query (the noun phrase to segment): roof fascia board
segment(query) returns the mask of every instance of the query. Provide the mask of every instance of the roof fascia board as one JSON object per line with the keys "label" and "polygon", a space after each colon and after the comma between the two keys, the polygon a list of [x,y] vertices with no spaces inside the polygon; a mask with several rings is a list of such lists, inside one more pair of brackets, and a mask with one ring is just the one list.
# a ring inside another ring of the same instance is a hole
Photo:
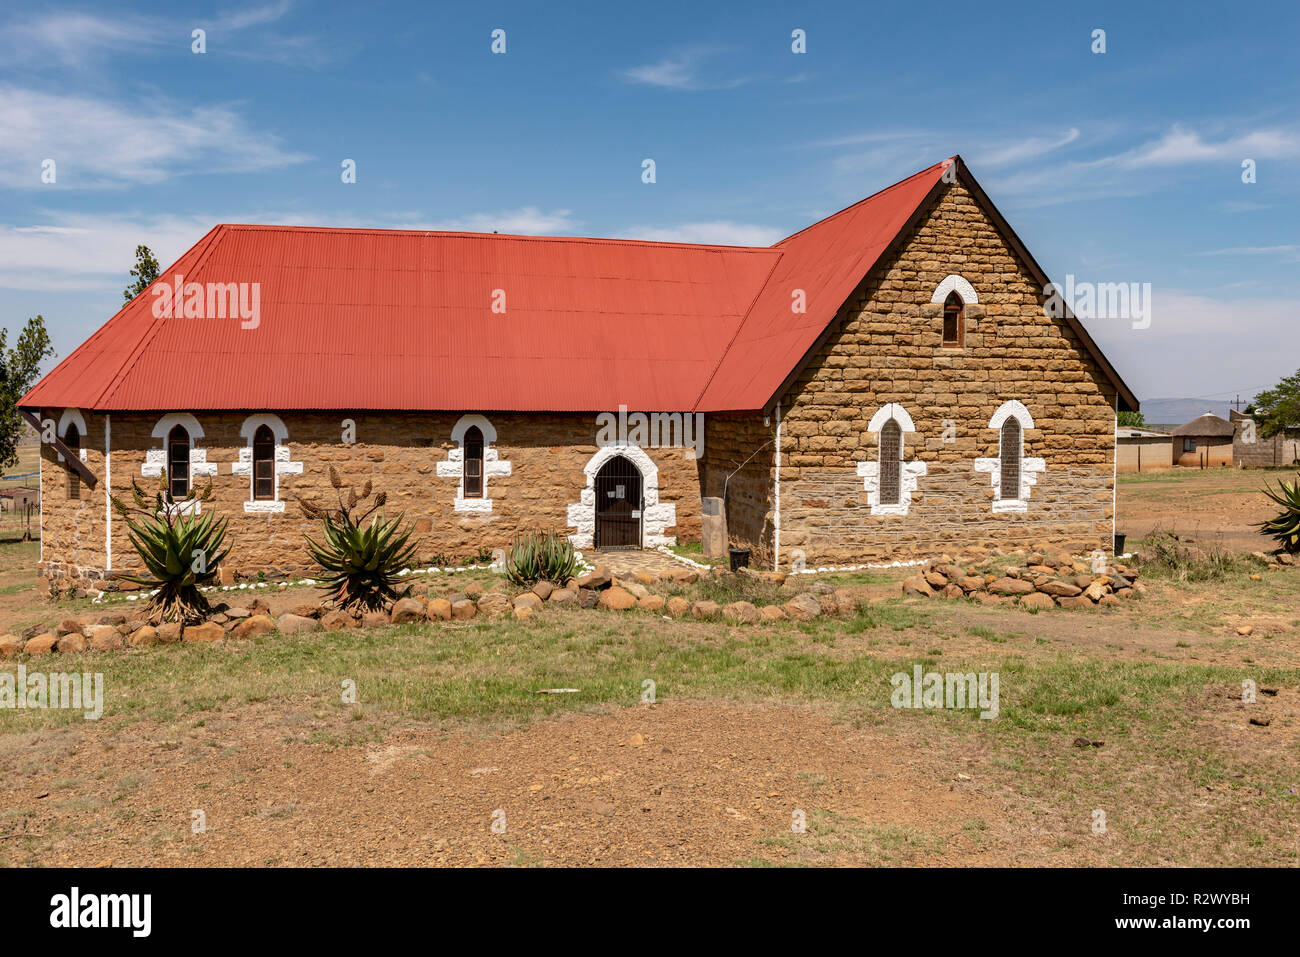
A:
{"label": "roof fascia board", "polygon": [[[98,483],[98,479],[85,463],[81,461],[79,453],[68,447],[56,434],[50,442],[63,458],[65,464],[78,473],[83,480],[93,489]],[[39,418],[26,409],[19,409],[19,413],[39,434],[42,430],[42,424]]]}
{"label": "roof fascia board", "polygon": [[[1045,288],[1051,281],[1024,244],[958,156],[958,178],[976,199],[981,208],[1029,269],[1041,288]],[[1140,404],[1134,394],[1107,359],[1086,329],[1067,304],[1063,302],[1065,319],[1086,350],[1117,390],[1121,401],[1120,411],[1138,411]]]}
{"label": "roof fascia board", "polygon": [[764,404],[761,410],[764,415],[771,415],[776,405],[786,394],[813,359],[839,330],[843,322],[842,312],[845,306],[861,294],[881,263],[886,261],[898,251],[917,226],[931,204],[948,185],[941,176],[930,190],[867,271],[859,282],[791,372]]}

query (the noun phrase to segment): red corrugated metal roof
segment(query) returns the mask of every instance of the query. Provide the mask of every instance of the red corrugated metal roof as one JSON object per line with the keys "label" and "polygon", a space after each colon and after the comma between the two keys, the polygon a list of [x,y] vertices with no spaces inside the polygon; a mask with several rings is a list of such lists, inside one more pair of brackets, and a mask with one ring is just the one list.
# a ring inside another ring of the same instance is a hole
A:
{"label": "red corrugated metal roof", "polygon": [[[781,241],[775,247],[783,255],[696,404],[700,412],[763,408],[815,342],[853,291],[939,181],[949,160],[920,172]],[[804,291],[806,312],[794,312],[795,290]]]}
{"label": "red corrugated metal roof", "polygon": [[[260,283],[259,326],[245,330],[237,318],[155,318],[151,290],[134,299],[22,399],[23,406],[98,409],[448,409],[587,411],[600,409],[689,410],[781,254],[769,249],[623,241],[450,233],[221,225],[157,280],[161,283],[180,273],[187,283]],[[505,314],[492,312],[493,292],[505,292]]]}
{"label": "red corrugated metal roof", "polygon": [[[646,410],[748,410],[764,408],[808,353],[842,305],[936,186],[949,161],[943,161],[767,248],[438,232],[237,225],[218,225],[158,279],[160,284],[182,274],[187,283],[260,283],[260,322],[246,330],[237,318],[154,318],[152,289],[135,299],[48,374],[19,403],[25,407],[133,410],[298,409],[548,411]],[[493,290],[505,291],[506,314],[492,312]],[[806,312],[791,311],[796,288],[806,293]]]}

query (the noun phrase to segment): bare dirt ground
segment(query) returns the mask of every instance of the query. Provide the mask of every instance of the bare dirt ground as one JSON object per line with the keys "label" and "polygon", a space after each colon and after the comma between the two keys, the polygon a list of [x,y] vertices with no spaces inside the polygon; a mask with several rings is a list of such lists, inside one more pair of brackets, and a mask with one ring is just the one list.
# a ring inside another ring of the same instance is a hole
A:
{"label": "bare dirt ground", "polygon": [[1130,540],[1147,537],[1156,532],[1171,532],[1205,545],[1218,544],[1230,549],[1247,551],[1266,548],[1268,542],[1253,525],[1277,509],[1259,490],[1265,485],[1275,485],[1279,478],[1294,479],[1295,469],[1181,469],[1139,476],[1120,476],[1117,500],[1117,531],[1126,533]]}
{"label": "bare dirt ground", "polygon": [[[406,728],[360,746],[323,747],[308,740],[330,725],[304,709],[265,708],[222,715],[177,741],[158,741],[156,726],[138,724],[123,734],[79,734],[80,728],[18,745],[27,771],[25,787],[5,793],[5,808],[40,808],[35,819],[22,818],[46,834],[38,861],[43,864],[424,865],[730,865],[757,857],[825,863],[911,858],[907,837],[925,835],[924,856],[940,864],[974,863],[984,854],[963,825],[978,818],[999,818],[999,801],[943,767],[933,750],[899,753],[881,736],[843,726],[824,710],[678,701],[596,715],[573,715],[498,735]],[[791,829],[797,812],[857,822],[864,846],[799,848]],[[125,758],[130,753],[130,780],[100,772]],[[207,833],[191,834],[192,809],[206,812]]]}
{"label": "bare dirt ground", "polygon": [[[716,622],[666,622],[656,615],[548,612],[535,622],[388,629],[363,642],[355,633],[188,646],[26,662],[27,667],[102,669],[109,689],[105,717],[91,722],[32,714],[0,714],[0,865],[245,865],[652,866],[725,865],[1298,866],[1300,854],[1300,570],[1283,570],[1198,585],[1153,579],[1149,598],[1104,612],[1043,612],[927,599],[900,600],[894,578],[874,575],[854,586],[869,604],[857,619],[742,627]],[[1119,486],[1120,515],[1129,533],[1176,517],[1188,533],[1237,533],[1256,513],[1237,501],[1262,483],[1262,473],[1204,473],[1167,484],[1144,480]],[[1002,716],[992,723],[952,712],[900,711],[889,707],[889,674],[916,661],[928,668],[1002,672]],[[0,621],[8,631],[52,616],[32,601],[29,572],[35,546],[7,545],[0,566]],[[287,608],[309,596],[310,589],[266,590],[273,607]],[[338,703],[339,676],[356,676],[363,705]],[[641,677],[660,677],[658,704],[636,704]],[[1240,698],[1246,678],[1268,689],[1249,707]],[[579,686],[579,695],[534,696],[538,687]],[[1266,545],[1252,529],[1247,550]]]}

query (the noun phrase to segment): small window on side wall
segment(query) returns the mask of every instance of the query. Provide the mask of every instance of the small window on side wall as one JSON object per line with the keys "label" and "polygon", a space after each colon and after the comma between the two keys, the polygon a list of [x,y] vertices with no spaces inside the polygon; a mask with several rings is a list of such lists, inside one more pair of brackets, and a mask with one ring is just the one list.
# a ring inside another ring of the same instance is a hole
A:
{"label": "small window on side wall", "polygon": [[944,304],[943,319],[942,346],[948,348],[961,348],[964,343],[963,300],[956,292],[951,292],[947,297]]}
{"label": "small window on side wall", "polygon": [[482,498],[483,492],[484,439],[481,430],[476,426],[471,426],[465,433],[463,443],[464,458],[463,465],[463,498]]}
{"label": "small window on side wall", "polygon": [[190,486],[190,435],[184,427],[177,425],[170,431],[167,441],[167,454],[168,476],[172,498],[181,499],[188,495]]}
{"label": "small window on side wall", "polygon": [[[68,426],[63,439],[64,443],[73,454],[79,458],[81,437],[79,427],[75,423]],[[67,495],[69,499],[79,499],[81,490],[81,476],[70,462],[67,467],[68,472]]]}
{"label": "small window on side wall", "polygon": [[879,505],[896,505],[900,504],[901,486],[901,469],[902,433],[900,425],[894,418],[890,418],[881,429],[879,436]]}
{"label": "small window on side wall", "polygon": [[275,500],[275,438],[269,426],[263,425],[258,427],[254,434],[253,445],[253,500]]}
{"label": "small window on side wall", "polygon": [[1002,426],[1000,436],[1000,495],[1003,500],[1019,500],[1021,496],[1021,462],[1023,445],[1021,425],[1014,417],[1008,417]]}

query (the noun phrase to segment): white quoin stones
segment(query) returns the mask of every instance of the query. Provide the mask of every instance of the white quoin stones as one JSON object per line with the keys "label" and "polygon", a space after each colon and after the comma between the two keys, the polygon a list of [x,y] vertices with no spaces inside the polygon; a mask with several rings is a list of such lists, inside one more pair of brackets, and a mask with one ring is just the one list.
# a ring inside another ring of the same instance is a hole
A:
{"label": "white quoin stones", "polygon": [[1014,418],[1019,424],[1019,448],[1016,453],[1020,460],[1019,489],[1002,489],[1002,457],[1006,452],[999,443],[1000,455],[995,458],[978,457],[973,465],[976,472],[990,472],[994,496],[992,511],[996,513],[1027,511],[1031,488],[1036,482],[1039,473],[1045,472],[1046,464],[1044,458],[1028,458],[1023,455],[1024,434],[1026,430],[1034,428],[1033,420],[1026,406],[1017,400],[1009,400],[1001,405],[989,421],[988,428],[1000,432],[1008,418]]}
{"label": "white quoin stones", "polygon": [[[239,449],[239,460],[231,465],[231,474],[245,476],[249,479],[249,497],[243,504],[244,513],[257,514],[284,513],[286,503],[279,497],[280,475],[300,475],[303,471],[303,463],[291,461],[287,428],[279,417],[271,414],[259,414],[247,417],[240,429],[240,436],[245,439],[245,446]],[[256,432],[263,424],[270,429],[275,439],[274,460],[274,494],[272,500],[255,500],[253,489],[253,445]]]}
{"label": "white quoin stones", "polygon": [[872,515],[906,515],[910,507],[913,494],[917,489],[919,478],[927,474],[927,464],[922,461],[907,462],[906,457],[906,434],[916,432],[913,421],[901,404],[889,403],[877,410],[869,423],[868,432],[876,436],[878,446],[880,432],[891,418],[900,426],[900,462],[899,501],[895,503],[880,504],[880,469],[879,460],[857,462],[857,474],[864,478],[864,488],[868,494],[868,502]]}
{"label": "white quoin stones", "polygon": [[600,448],[584,468],[586,486],[580,494],[580,501],[568,505],[568,524],[577,530],[568,537],[576,547],[593,547],[596,519],[596,498],[594,484],[597,474],[606,463],[617,456],[627,458],[641,474],[643,502],[641,547],[649,548],[676,545],[676,536],[667,534],[667,529],[676,526],[675,505],[659,503],[659,478],[657,466],[644,450],[634,445],[611,445]]}
{"label": "white quoin stones", "polygon": [[[497,440],[497,432],[488,419],[478,413],[461,416],[452,430],[451,438],[455,445],[449,451],[445,460],[436,463],[436,474],[441,478],[456,478],[458,483],[454,506],[456,512],[487,514],[492,513],[492,501],[487,492],[490,478],[512,475],[511,462],[499,459],[494,444]],[[464,493],[464,441],[466,432],[475,425],[483,436],[483,488],[482,497],[465,498]]]}

